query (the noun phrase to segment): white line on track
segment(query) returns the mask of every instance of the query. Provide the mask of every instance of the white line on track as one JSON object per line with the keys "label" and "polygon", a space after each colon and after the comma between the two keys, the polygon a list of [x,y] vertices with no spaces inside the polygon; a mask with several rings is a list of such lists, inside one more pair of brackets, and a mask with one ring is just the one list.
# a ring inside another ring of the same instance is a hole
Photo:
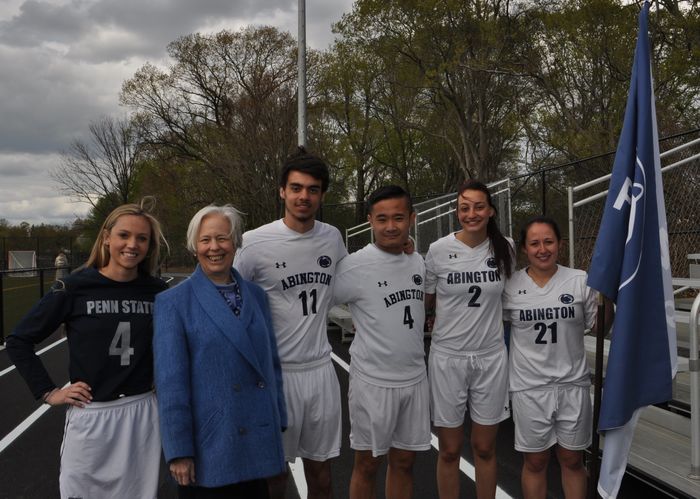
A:
{"label": "white line on track", "polygon": [[[63,342],[67,340],[64,336],[63,338],[60,339],[51,344],[35,353],[37,354],[35,355],[40,355],[53,348],[57,346]],[[0,372],[0,376],[2,376],[10,372],[15,369],[15,365],[13,365],[1,371]]]}
{"label": "white line on track", "polygon": [[[0,454],[11,444],[46,412],[53,406],[47,404],[43,404],[37,409],[27,418],[16,427],[0,441]],[[66,383],[62,388],[64,388],[70,384]]]}
{"label": "white line on track", "polygon": [[[473,481],[475,482],[475,470],[474,466],[461,456],[460,461],[459,469]],[[349,372],[349,365],[342,359],[334,353],[331,353],[332,359],[341,367],[346,371]],[[504,490],[497,486],[496,495],[496,499],[511,499],[511,496],[507,494]],[[431,443],[432,447],[438,450],[438,439],[436,435],[431,433]],[[295,474],[295,481],[297,484],[297,488],[299,488],[299,484]],[[306,484],[304,480],[304,488],[306,491]],[[301,476],[303,481],[303,470]],[[305,497],[305,495],[300,495],[301,497]]]}
{"label": "white line on track", "polygon": [[294,482],[300,498],[305,499],[308,494],[308,490],[303,468],[303,463],[301,458],[297,457],[295,461],[289,463],[289,465]]}

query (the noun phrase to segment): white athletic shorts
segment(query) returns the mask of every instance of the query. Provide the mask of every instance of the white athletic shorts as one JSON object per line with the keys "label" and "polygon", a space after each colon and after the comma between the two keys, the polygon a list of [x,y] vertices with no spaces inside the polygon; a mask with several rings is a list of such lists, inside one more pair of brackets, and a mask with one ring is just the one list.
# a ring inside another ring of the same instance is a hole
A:
{"label": "white athletic shorts", "polygon": [[284,364],[282,368],[283,376],[283,385],[287,409],[288,427],[282,435],[286,460],[291,463],[298,457],[319,461],[325,461],[340,454],[341,430],[342,426],[340,388],[338,379],[330,357],[320,362],[299,366]]}
{"label": "white athletic shorts", "polygon": [[545,387],[515,392],[511,394],[515,427],[515,449],[522,452],[540,452],[550,448],[556,443],[567,450],[585,450],[592,442],[592,406],[588,387],[573,385],[554,385]]}
{"label": "white athletic shorts", "polygon": [[464,424],[464,417],[468,404],[471,420],[482,425],[494,425],[510,417],[508,390],[508,360],[505,344],[501,343],[494,348],[480,352],[460,352],[448,351],[432,345],[429,356],[429,374],[432,421],[436,427],[455,428]]}
{"label": "white athletic shorts", "polygon": [[93,402],[82,408],[71,406],[67,409],[64,436],[62,446],[59,485],[62,499],[74,498],[89,499],[98,498],[113,499],[133,498],[156,499],[157,493],[161,452],[161,444],[156,397],[152,391],[142,394],[123,398],[108,402]]}
{"label": "white athletic shorts", "polygon": [[351,371],[349,386],[349,413],[351,425],[350,440],[351,448],[357,450],[371,450],[374,457],[385,455],[392,448],[414,451],[428,450],[431,446],[429,410],[429,390],[427,377],[413,385],[405,387],[382,387],[371,384],[361,379]]}

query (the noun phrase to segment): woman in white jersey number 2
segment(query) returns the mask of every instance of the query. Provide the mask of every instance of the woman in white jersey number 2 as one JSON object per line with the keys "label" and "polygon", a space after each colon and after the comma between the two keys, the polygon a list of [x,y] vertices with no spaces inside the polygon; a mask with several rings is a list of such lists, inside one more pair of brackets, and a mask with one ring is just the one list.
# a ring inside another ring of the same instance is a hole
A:
{"label": "woman in white jersey number 2", "polygon": [[441,238],[432,244],[426,256],[426,305],[429,315],[435,305],[436,311],[429,360],[429,372],[432,420],[437,430],[439,442],[437,473],[438,490],[441,499],[459,497],[459,463],[464,437],[464,418],[468,404],[471,420],[471,445],[475,461],[477,497],[494,498],[496,489],[497,464],[495,452],[498,424],[509,417],[507,377],[507,354],[503,337],[502,298],[505,283],[513,268],[514,251],[512,243],[501,234],[495,220],[496,213],[488,188],[481,182],[469,180],[460,187],[457,199],[457,216],[462,228],[457,232]]}

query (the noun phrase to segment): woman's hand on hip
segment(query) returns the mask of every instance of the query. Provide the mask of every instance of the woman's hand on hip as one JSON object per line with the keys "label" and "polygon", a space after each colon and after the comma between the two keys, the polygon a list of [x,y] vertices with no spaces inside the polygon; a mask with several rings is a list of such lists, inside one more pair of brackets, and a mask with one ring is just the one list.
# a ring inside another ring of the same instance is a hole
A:
{"label": "woman's hand on hip", "polygon": [[92,398],[90,386],[83,382],[76,382],[61,389],[56,388],[44,396],[44,402],[52,406],[66,404],[78,407],[83,407],[91,402]]}

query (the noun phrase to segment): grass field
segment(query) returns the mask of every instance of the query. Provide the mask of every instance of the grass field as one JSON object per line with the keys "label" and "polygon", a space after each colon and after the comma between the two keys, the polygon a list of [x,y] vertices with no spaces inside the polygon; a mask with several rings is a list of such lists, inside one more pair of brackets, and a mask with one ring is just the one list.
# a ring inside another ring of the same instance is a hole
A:
{"label": "grass field", "polygon": [[[4,338],[10,334],[17,323],[30,309],[40,298],[39,288],[40,282],[39,277],[12,277],[4,276],[1,281],[2,285],[3,305],[2,316],[4,328]],[[48,272],[45,274],[44,291],[48,290],[53,283],[54,272]]]}

